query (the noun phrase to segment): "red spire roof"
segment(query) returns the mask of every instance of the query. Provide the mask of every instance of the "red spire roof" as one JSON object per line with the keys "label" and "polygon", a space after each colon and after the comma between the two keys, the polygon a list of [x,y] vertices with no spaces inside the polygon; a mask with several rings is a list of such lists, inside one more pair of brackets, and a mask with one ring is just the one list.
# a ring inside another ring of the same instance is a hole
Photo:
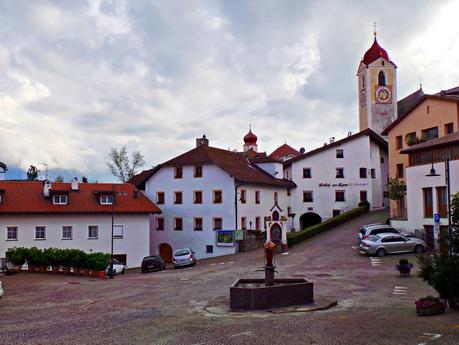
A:
{"label": "red spire roof", "polygon": [[270,154],[269,157],[276,159],[280,159],[284,157],[291,156],[290,158],[295,157],[300,155],[301,153],[292,147],[285,143]]}
{"label": "red spire roof", "polygon": [[382,57],[389,61],[390,61],[389,58],[388,54],[385,49],[384,49],[379,45],[375,35],[375,38],[372,46],[368,49],[364,55],[362,62],[367,65],[368,65],[379,58]]}
{"label": "red spire roof", "polygon": [[244,137],[243,139],[245,144],[256,145],[257,141],[257,136],[251,131],[251,127],[250,125],[249,131]]}

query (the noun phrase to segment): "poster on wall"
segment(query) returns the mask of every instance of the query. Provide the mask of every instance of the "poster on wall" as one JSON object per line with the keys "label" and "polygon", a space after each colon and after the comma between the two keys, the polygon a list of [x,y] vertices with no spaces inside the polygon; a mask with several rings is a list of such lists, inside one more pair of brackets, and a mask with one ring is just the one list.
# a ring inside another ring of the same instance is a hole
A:
{"label": "poster on wall", "polygon": [[234,246],[235,238],[234,240],[234,235],[235,231],[233,230],[217,230],[216,232],[217,240],[216,238],[217,246]]}
{"label": "poster on wall", "polygon": [[244,239],[244,235],[243,230],[236,230],[235,233],[235,238],[233,238],[237,241],[239,241]]}

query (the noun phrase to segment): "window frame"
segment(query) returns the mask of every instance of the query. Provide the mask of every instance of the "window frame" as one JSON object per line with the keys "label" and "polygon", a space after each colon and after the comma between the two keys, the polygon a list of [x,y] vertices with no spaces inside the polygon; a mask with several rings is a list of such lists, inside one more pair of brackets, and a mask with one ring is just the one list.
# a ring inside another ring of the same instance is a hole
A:
{"label": "window frame", "polygon": [[[114,203],[114,196],[110,194],[106,194],[104,195],[100,195],[99,197],[99,201],[100,205],[113,205]],[[111,202],[110,200],[111,198]]]}
{"label": "window frame", "polygon": [[[314,202],[314,194],[312,190],[303,190],[303,203],[312,202]],[[307,194],[308,195],[310,195],[310,200],[305,200],[309,198],[306,198]]]}
{"label": "window frame", "polygon": [[[164,231],[165,229],[165,221],[164,217],[156,217],[155,226],[155,230],[158,231]],[[161,223],[161,228],[160,226]]]}
{"label": "window frame", "polygon": [[[213,217],[212,222],[213,227],[212,225],[214,231],[218,230],[222,230],[223,228],[223,218],[221,217]],[[220,223],[220,227],[217,227],[217,221],[218,219]]]}
{"label": "window frame", "polygon": [[175,167],[174,168],[174,179],[182,179],[183,177],[183,167],[181,166],[177,166]]}
{"label": "window frame", "polygon": [[303,168],[303,179],[310,178],[312,178],[312,168],[308,167],[304,167],[306,168]]}
{"label": "window frame", "polygon": [[403,136],[401,135],[397,135],[395,139],[396,139],[396,150],[400,150],[403,149]]}
{"label": "window frame", "polygon": [[240,220],[241,229],[244,230],[248,229],[247,228],[247,217],[241,217]]}
{"label": "window frame", "polygon": [[203,165],[194,165],[193,170],[193,177],[196,178],[202,178],[203,176]]}
{"label": "window frame", "polygon": [[[67,205],[68,203],[68,195],[64,194],[55,194],[57,195],[53,195],[52,199],[53,201],[53,205]],[[56,198],[58,198],[57,202],[56,203]],[[61,200],[64,199],[65,201]]]}
{"label": "window frame", "polygon": [[[364,167],[360,167],[362,168],[359,168],[359,178],[363,178],[366,179],[367,177],[367,171],[368,169]],[[364,172],[364,174],[361,173]]]}
{"label": "window frame", "polygon": [[261,192],[258,190],[256,190],[255,193],[255,204],[260,204],[261,200]]}
{"label": "window frame", "polygon": [[[221,190],[213,190],[213,196],[212,201],[213,199],[213,204],[223,204],[223,191]],[[216,196],[219,195],[220,195],[220,200],[217,200]]]}
{"label": "window frame", "polygon": [[[5,232],[6,237],[6,241],[18,241],[19,233],[19,226],[17,225],[8,225],[5,227],[6,233]],[[15,238],[9,238],[9,230],[14,228],[15,230],[16,235]]]}
{"label": "window frame", "polygon": [[156,194],[156,204],[159,205],[164,205],[165,203],[165,192],[163,191],[157,191]]}
{"label": "window frame", "polygon": [[[336,171],[336,176],[335,178],[339,179],[343,179],[345,178],[344,171],[344,167],[337,167],[335,171]],[[341,171],[341,174],[339,174],[339,171]]]}
{"label": "window frame", "polygon": [[[345,190],[335,190],[335,202],[346,202],[346,195]],[[340,200],[341,198],[338,198],[338,193],[342,193],[342,197],[343,195],[342,200]]]}
{"label": "window frame", "polygon": [[[174,231],[183,231],[183,218],[181,217],[174,217],[174,228],[173,226]],[[176,226],[178,225],[178,221],[180,221],[180,227]]]}
{"label": "window frame", "polygon": [[[182,205],[183,203],[183,192],[181,191],[174,191],[174,205]],[[180,194],[180,198],[176,198],[179,196]]]}
{"label": "window frame", "polygon": [[344,150],[342,149],[336,149],[336,158],[341,159],[345,158],[344,157]]}
{"label": "window frame", "polygon": [[246,193],[246,189],[241,189],[240,192],[241,193],[240,196],[240,200],[241,204],[246,204],[247,202]]}
{"label": "window frame", "polygon": [[[91,224],[92,225],[88,225],[88,229],[87,238],[89,240],[99,239],[99,225]],[[95,228],[97,236],[90,236],[91,232],[91,228]]]}
{"label": "window frame", "polygon": [[[46,240],[46,226],[42,225],[35,225],[34,240]],[[39,228],[42,228],[43,230],[43,237],[37,237],[37,232]]]}
{"label": "window frame", "polygon": [[[431,187],[424,187],[426,188],[422,188],[422,192],[423,218],[432,218],[434,213],[433,206],[434,208],[433,199],[433,188]],[[430,204],[426,203],[426,193],[430,191]]]}
{"label": "window frame", "polygon": [[[113,227],[113,239],[123,239],[124,237],[124,224],[114,224]],[[115,235],[115,228],[117,227],[121,227],[121,236],[119,235]]]}
{"label": "window frame", "polygon": [[396,166],[396,178],[404,178],[404,167],[403,163],[397,163]]}
{"label": "window frame", "polygon": [[[193,217],[193,231],[203,231],[204,225],[203,217]],[[198,221],[200,221],[200,227],[196,226],[198,225]]]}
{"label": "window frame", "polygon": [[[194,190],[193,193],[193,204],[203,204],[203,191],[201,190]],[[200,200],[198,200],[197,195],[200,195]]]}
{"label": "window frame", "polygon": [[[62,238],[60,239],[65,240],[72,240],[73,238],[73,226],[69,225],[63,225],[62,228],[62,234],[61,232]],[[67,231],[69,227],[70,231],[70,236],[64,236],[66,228],[67,228]]]}

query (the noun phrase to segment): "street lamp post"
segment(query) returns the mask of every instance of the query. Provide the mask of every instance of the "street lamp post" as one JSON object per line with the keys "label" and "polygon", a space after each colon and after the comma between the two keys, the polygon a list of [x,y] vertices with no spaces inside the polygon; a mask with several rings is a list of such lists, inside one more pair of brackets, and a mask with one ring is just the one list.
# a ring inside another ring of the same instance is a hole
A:
{"label": "street lamp post", "polygon": [[108,274],[109,278],[113,279],[114,278],[113,269],[113,249],[114,225],[114,215],[115,195],[115,187],[113,183],[112,185],[112,203],[111,222],[111,250],[110,265]]}

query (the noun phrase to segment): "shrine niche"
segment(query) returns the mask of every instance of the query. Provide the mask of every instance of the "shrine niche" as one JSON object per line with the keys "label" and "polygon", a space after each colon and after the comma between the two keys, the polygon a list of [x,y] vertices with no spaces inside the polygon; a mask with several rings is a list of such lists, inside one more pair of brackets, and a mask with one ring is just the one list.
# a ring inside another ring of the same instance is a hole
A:
{"label": "shrine niche", "polygon": [[269,217],[265,217],[266,227],[267,230],[266,235],[266,242],[273,242],[276,246],[276,252],[282,252],[288,249],[287,240],[287,219],[285,216],[281,216],[282,209],[278,206],[276,194],[275,196],[274,201],[274,206],[270,210],[271,214]]}

